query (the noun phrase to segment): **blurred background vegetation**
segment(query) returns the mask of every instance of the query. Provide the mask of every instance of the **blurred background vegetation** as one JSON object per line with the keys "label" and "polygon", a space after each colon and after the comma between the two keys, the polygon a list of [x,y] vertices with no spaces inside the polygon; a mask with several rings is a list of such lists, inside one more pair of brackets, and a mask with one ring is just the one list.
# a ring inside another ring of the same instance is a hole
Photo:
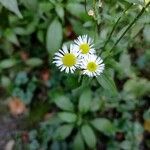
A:
{"label": "blurred background vegetation", "polygon": [[[150,51],[150,7],[145,7],[149,0],[105,0],[100,1],[96,0],[20,0],[0,0],[0,145],[1,149],[13,148],[16,150],[65,150],[69,149],[82,150],[94,149],[101,150],[146,150],[150,149]],[[59,71],[52,63],[52,59],[55,52],[61,48],[62,44],[70,44],[77,36],[87,34],[93,38],[95,42],[95,47],[97,51],[105,61],[106,66],[105,73],[97,80],[84,78],[83,82],[79,81],[77,73],[69,76]],[[115,43],[131,24],[140,12],[143,12],[142,16],[136,20],[132,28],[130,28],[117,45]],[[93,15],[88,11],[93,10]]]}

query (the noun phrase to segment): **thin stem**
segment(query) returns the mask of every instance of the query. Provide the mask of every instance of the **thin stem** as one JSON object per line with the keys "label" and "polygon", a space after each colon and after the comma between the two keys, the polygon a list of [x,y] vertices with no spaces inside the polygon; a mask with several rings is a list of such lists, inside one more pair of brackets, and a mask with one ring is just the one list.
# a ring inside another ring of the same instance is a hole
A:
{"label": "thin stem", "polygon": [[114,49],[114,48],[120,41],[128,31],[134,24],[142,15],[145,11],[145,10],[150,4],[150,2],[148,2],[146,6],[142,8],[142,10],[140,12],[131,23],[127,28],[122,34],[119,38],[115,43],[111,49],[110,52]]}
{"label": "thin stem", "polygon": [[87,0],[85,0],[85,6],[84,4],[85,8],[85,11],[88,15],[87,6]]}
{"label": "thin stem", "polygon": [[133,6],[133,4],[131,4],[130,6],[129,4],[129,8],[128,6],[126,10],[124,10],[124,11],[120,17],[118,19],[112,29],[111,33],[110,33],[108,38],[103,47],[104,50],[106,46],[110,40],[112,35],[114,32],[119,22],[122,17],[127,11],[128,10],[129,10],[131,6]]}

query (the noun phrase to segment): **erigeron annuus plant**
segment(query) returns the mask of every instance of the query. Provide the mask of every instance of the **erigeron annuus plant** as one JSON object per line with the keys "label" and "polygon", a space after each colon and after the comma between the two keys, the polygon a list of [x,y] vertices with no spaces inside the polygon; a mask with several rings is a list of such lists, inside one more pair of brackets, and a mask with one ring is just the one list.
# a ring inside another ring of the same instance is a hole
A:
{"label": "erigeron annuus plant", "polygon": [[[59,95],[59,98],[58,99],[56,98],[54,101],[58,108],[60,108],[61,112],[59,112],[57,114],[61,121],[62,121],[56,130],[56,132],[54,133],[54,139],[63,140],[70,136],[71,133],[75,133],[72,135],[73,137],[73,143],[74,143],[75,149],[85,149],[83,148],[85,144],[91,149],[94,149],[96,147],[96,142],[97,142],[97,132],[94,131],[98,130],[100,133],[103,133],[107,135],[111,134],[112,137],[114,138],[115,127],[113,126],[114,124],[113,121],[110,121],[109,119],[99,117],[99,114],[96,113],[96,111],[99,111],[99,110],[96,110],[95,113],[92,113],[92,115],[89,115],[92,106],[92,102],[94,98],[90,95],[91,94],[91,89],[89,88],[88,82],[86,82],[86,80],[82,80],[85,81],[85,83],[84,86],[82,85],[78,88],[78,91],[76,96],[77,100],[76,103],[73,103],[75,101],[71,99],[68,99],[68,97],[62,97]],[[110,74],[107,74],[107,61],[108,59],[114,60],[114,58],[112,58],[112,55],[114,55],[114,50],[116,46],[124,36],[139,18],[142,15],[145,9],[150,5],[150,2],[147,5],[142,8],[141,12],[133,19],[133,21],[127,26],[127,28],[121,33],[118,39],[116,39],[110,49],[108,49],[106,47],[109,42],[114,32],[115,29],[123,15],[133,6],[133,3],[128,7],[126,9],[123,13],[118,19],[115,24],[114,27],[112,27],[112,31],[110,33],[106,41],[103,43],[102,47],[102,54],[106,52],[106,57],[102,58],[99,55],[96,54],[100,52],[98,50],[95,50],[94,41],[88,35],[79,36],[78,38],[74,40],[74,43],[70,47],[66,48],[67,50],[64,50],[64,48],[62,48],[62,50],[59,50],[60,51],[55,53],[54,62],[56,65],[60,69],[60,71],[65,71],[66,73],[75,73],[75,71],[80,70],[80,72],[81,74],[78,75],[87,75],[91,80],[91,77],[96,77],[98,82],[100,83],[103,88],[107,90],[107,95],[109,95],[109,93],[112,93],[111,97],[115,93],[116,99],[120,99],[118,98],[120,96],[117,92],[115,84]],[[99,17],[97,16],[95,17],[97,11],[95,10],[92,13],[94,13],[94,19],[97,21],[97,26],[99,21],[97,20]],[[85,90],[85,88],[89,88],[89,90]],[[73,94],[72,93],[70,97],[73,97]],[[118,97],[116,96],[117,94],[119,95]],[[101,95],[101,92],[98,94]],[[102,61],[106,59],[106,61]],[[97,104],[98,107],[99,103]],[[91,16],[93,16],[93,14]]]}
{"label": "erigeron annuus plant", "polygon": [[88,37],[88,35],[82,35],[84,36],[79,36],[75,41],[74,39],[74,44],[71,44],[69,48],[69,50],[65,44],[58,52],[55,53],[53,64],[54,62],[56,65],[60,70],[60,71],[64,71],[67,73],[75,73],[73,72],[77,69],[80,69],[82,74],[90,77],[99,76],[103,71],[105,66],[101,57],[97,56],[95,51],[93,42],[92,38]]}

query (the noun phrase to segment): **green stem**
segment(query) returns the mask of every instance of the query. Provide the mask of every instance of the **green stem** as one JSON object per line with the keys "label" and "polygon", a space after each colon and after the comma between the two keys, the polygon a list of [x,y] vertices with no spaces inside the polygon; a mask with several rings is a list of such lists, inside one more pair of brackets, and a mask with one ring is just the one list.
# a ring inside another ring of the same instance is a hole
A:
{"label": "green stem", "polygon": [[104,50],[106,46],[110,40],[112,35],[114,32],[119,22],[122,17],[127,11],[128,10],[129,10],[131,6],[133,6],[133,4],[131,4],[130,6],[129,4],[129,8],[128,6],[126,10],[124,10],[124,11],[120,17],[118,19],[112,29],[111,33],[110,33],[108,38],[103,47]]}
{"label": "green stem", "polygon": [[142,10],[140,12],[131,23],[127,28],[122,34],[119,38],[115,43],[111,49],[110,52],[111,52],[120,41],[128,31],[134,24],[142,15],[145,11],[145,10],[150,4],[150,2],[148,2],[146,6],[142,8]]}
{"label": "green stem", "polygon": [[87,6],[86,8],[87,4],[87,0],[85,0],[85,6],[84,4],[85,8],[85,11],[88,15]]}

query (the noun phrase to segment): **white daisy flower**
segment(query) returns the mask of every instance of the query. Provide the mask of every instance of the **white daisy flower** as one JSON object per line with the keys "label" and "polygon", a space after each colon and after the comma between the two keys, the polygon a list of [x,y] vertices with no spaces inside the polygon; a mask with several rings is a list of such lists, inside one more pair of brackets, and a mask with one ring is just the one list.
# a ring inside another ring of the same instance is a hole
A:
{"label": "white daisy flower", "polygon": [[59,51],[55,53],[55,55],[53,63],[57,64],[56,65],[60,70],[61,71],[65,71],[67,73],[74,73],[75,70],[78,66],[79,68],[80,60],[78,57],[80,53],[80,52],[75,49],[73,45],[70,45],[70,49],[68,50],[67,46],[65,44]]}
{"label": "white daisy flower", "polygon": [[88,54],[94,54],[95,52],[93,41],[94,40],[86,35],[82,35],[84,36],[80,36],[75,40],[74,40],[76,47],[80,52],[82,57],[86,56]]}
{"label": "white daisy flower", "polygon": [[84,57],[82,61],[81,67],[83,70],[83,74],[85,74],[89,76],[90,77],[92,77],[100,75],[103,71],[105,66],[102,59],[99,57],[95,55],[89,55],[85,57]]}

